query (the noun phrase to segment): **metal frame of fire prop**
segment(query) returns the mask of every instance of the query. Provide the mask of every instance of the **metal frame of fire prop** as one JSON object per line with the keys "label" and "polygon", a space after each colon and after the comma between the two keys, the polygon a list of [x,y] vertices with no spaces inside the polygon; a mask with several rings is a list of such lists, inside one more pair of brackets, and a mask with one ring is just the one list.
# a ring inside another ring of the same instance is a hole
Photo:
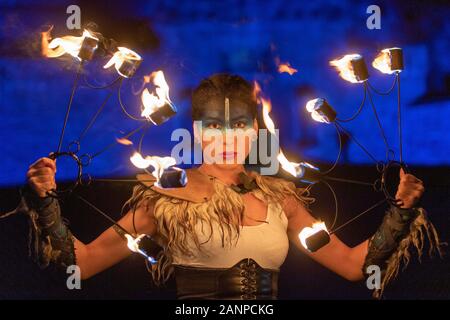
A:
{"label": "metal frame of fire prop", "polygon": [[[361,103],[354,114],[348,118],[339,118],[334,108],[323,98],[312,99],[305,105],[313,120],[327,124],[333,124],[339,139],[339,150],[335,161],[327,171],[320,171],[317,167],[305,162],[296,163],[290,162],[280,150],[277,158],[283,169],[300,181],[307,184],[309,190],[314,185],[321,182],[327,186],[333,195],[335,206],[334,219],[329,231],[324,222],[319,221],[312,226],[304,228],[299,234],[300,241],[307,250],[314,252],[328,243],[331,235],[380,205],[387,202],[395,206],[402,206],[390,192],[388,175],[395,168],[407,169],[402,157],[402,139],[400,91],[400,73],[403,69],[403,56],[401,48],[389,48],[381,51],[372,63],[373,67],[386,74],[394,74],[394,80],[389,90],[382,92],[375,89],[368,80],[369,74],[363,57],[358,54],[351,54],[330,62],[339,72],[343,79],[350,82],[363,85],[364,95]],[[64,190],[53,190],[47,195],[59,198],[71,194],[79,186],[87,186],[94,182],[138,182],[138,179],[96,179],[82,172],[93,159],[118,143],[133,144],[127,139],[141,131],[137,152],[130,159],[135,166],[154,176],[159,186],[164,188],[183,187],[187,182],[185,172],[181,169],[173,167],[176,163],[172,157],[141,156],[142,142],[149,126],[163,124],[178,112],[169,97],[169,88],[161,70],[144,77],[144,85],[141,89],[141,117],[136,117],[129,113],[121,98],[121,91],[123,80],[133,77],[143,59],[135,52],[125,47],[118,47],[103,68],[108,68],[114,65],[119,75],[115,80],[105,86],[95,86],[88,82],[85,75],[83,79],[86,86],[92,89],[104,89],[117,86],[117,97],[123,113],[130,119],[143,123],[138,127],[92,155],[87,153],[79,155],[82,140],[93,125],[112,95],[110,92],[82,132],[78,139],[69,143],[66,150],[62,150],[64,136],[77,86],[85,63],[92,60],[97,49],[103,42],[103,35],[85,30],[81,37],[67,36],[50,40],[50,31],[43,34],[43,54],[51,58],[71,54],[79,63],[68,104],[59,140],[57,151],[50,154],[50,158],[71,157],[78,167],[77,178],[70,187]],[[346,135],[375,163],[379,178],[372,182],[359,181],[329,176],[338,163],[342,152],[342,133]],[[335,227],[339,210],[337,196],[329,181],[367,186],[384,195],[384,198],[339,226]],[[379,161],[352,135],[344,128],[342,124],[355,120],[361,112],[368,98],[386,149],[385,160]],[[384,96],[389,95],[397,86],[397,111],[399,146],[399,161],[394,160],[394,152],[389,146],[372,97],[372,93]],[[108,215],[79,195],[75,196],[126,234],[129,249],[144,256],[146,262],[155,263],[154,246],[149,236],[127,231]],[[254,85],[262,109],[264,124],[271,133],[275,134],[275,125],[270,117],[271,105],[269,100],[263,98],[258,83]],[[153,94],[144,86],[151,82],[155,87]],[[147,170],[150,166],[155,169],[151,173]]]}

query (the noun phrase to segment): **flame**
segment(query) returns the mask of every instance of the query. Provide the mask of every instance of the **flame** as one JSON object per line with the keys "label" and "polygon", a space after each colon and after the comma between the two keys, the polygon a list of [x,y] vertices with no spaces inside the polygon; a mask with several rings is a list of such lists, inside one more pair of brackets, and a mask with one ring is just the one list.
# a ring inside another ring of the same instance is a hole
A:
{"label": "flame", "polygon": [[118,51],[116,51],[112,57],[103,67],[105,70],[113,65],[115,66],[115,68],[119,74],[125,77],[129,77],[128,76],[123,74],[120,72],[120,68],[125,61],[138,61],[142,60],[141,56],[132,50],[125,47],[117,47]]}
{"label": "flame", "polygon": [[135,152],[131,158],[130,156],[130,160],[134,166],[138,167],[136,168],[144,169],[148,168],[151,164],[151,160],[146,158],[145,160],[140,153],[136,152]]}
{"label": "flame", "polygon": [[133,142],[126,138],[116,138],[117,143],[124,145],[133,145]]}
{"label": "flame", "polygon": [[383,73],[387,74],[391,74],[396,72],[399,70],[392,70],[391,67],[391,52],[389,52],[393,49],[400,49],[398,48],[390,48],[386,49],[383,49],[377,56],[372,63],[372,66],[377,69]]}
{"label": "flame", "polygon": [[151,115],[157,110],[162,107],[166,104],[172,104],[172,103],[169,97],[169,87],[165,79],[163,71],[155,71],[148,76],[144,76],[144,82],[148,83],[152,82],[156,87],[156,96],[154,93],[150,93],[147,88],[143,90],[141,97],[143,108],[141,116],[145,117],[151,121]]}
{"label": "flame", "polygon": [[278,68],[278,72],[281,73],[289,73],[287,74],[292,75],[297,72],[298,72],[298,70],[292,67],[289,62],[286,62],[282,63],[278,60],[280,59],[276,59],[276,63]]}
{"label": "flame", "polygon": [[125,234],[125,236],[127,240],[127,247],[133,252],[138,253],[145,257],[145,258],[149,260],[149,262],[153,264],[157,262],[153,257],[147,255],[144,251],[140,249],[139,244],[142,239],[146,236],[145,234],[141,234],[135,238],[129,234]]}
{"label": "flame", "polygon": [[316,110],[316,106],[319,105],[324,102],[324,99],[320,98],[315,98],[317,99],[309,100],[306,105],[306,110],[311,113],[311,115],[312,119],[318,122],[326,123],[330,123],[326,117],[322,115],[317,111]]}
{"label": "flame", "polygon": [[145,156],[147,157],[143,158],[139,152],[135,152],[131,158],[130,156],[130,160],[134,166],[141,169],[145,169],[152,165],[154,169],[151,174],[158,180],[160,179],[165,169],[166,169],[176,164],[175,158],[171,157]]}
{"label": "flame", "polygon": [[51,31],[53,28],[52,26],[48,31],[40,33],[42,37],[41,40],[42,48],[41,50],[43,55],[49,58],[59,57],[67,53],[78,59],[80,59],[78,56],[80,50],[84,39],[88,37],[98,40],[99,39],[94,36],[86,29],[83,32],[82,36],[78,37],[74,36],[64,36],[60,38],[55,38],[50,41],[51,37]]}
{"label": "flame", "polygon": [[278,67],[278,72],[281,73],[289,73],[287,74],[292,75],[297,72],[298,72],[298,70],[290,66],[289,62],[281,64]]}
{"label": "flame", "polygon": [[302,229],[298,236],[300,240],[301,243],[305,249],[308,249],[306,243],[306,239],[311,236],[322,230],[328,231],[324,222],[320,221],[316,221],[312,226],[313,227],[306,227]]}
{"label": "flame", "polygon": [[48,52],[48,45],[51,39],[51,31],[53,28],[53,26],[50,26],[50,27],[47,31],[41,32],[41,52],[42,56],[44,56],[48,57],[49,53]]}
{"label": "flame", "polygon": [[125,234],[125,236],[127,240],[127,245],[128,247],[131,251],[136,253],[140,253],[141,251],[139,248],[139,243],[141,239],[146,235],[144,234],[142,234],[135,238],[132,236],[128,234]]}
{"label": "flame", "polygon": [[277,158],[283,169],[289,173],[293,176],[297,178],[303,178],[306,168],[309,168],[314,170],[318,170],[318,168],[314,167],[314,166],[307,162],[302,162],[298,163],[292,162],[287,159],[281,149],[277,157]]}
{"label": "flame", "polygon": [[264,98],[260,98],[262,105],[262,110],[263,120],[266,126],[270,133],[275,134],[275,125],[269,114],[271,112],[272,108],[272,106],[270,100]]}
{"label": "flame", "polygon": [[275,58],[275,62],[278,68],[278,72],[281,73],[289,73],[287,74],[292,75],[297,72],[298,72],[298,70],[292,67],[289,62],[281,62],[278,56]]}
{"label": "flame", "polygon": [[334,60],[330,61],[330,65],[335,67],[339,72],[339,74],[343,79],[353,83],[357,83],[362,82],[357,79],[352,67],[351,62],[352,60],[356,60],[357,59],[362,58],[362,56],[358,54],[348,54],[341,58],[342,59]]}
{"label": "flame", "polygon": [[260,104],[261,101],[260,96],[261,98],[262,91],[260,86],[258,82],[256,81],[254,81],[253,91],[253,95],[258,104],[259,102]]}
{"label": "flame", "polygon": [[[286,158],[280,147],[279,155],[278,153],[277,158],[282,168],[295,177],[301,177],[303,173],[303,169],[301,168],[300,163],[291,162]],[[261,97],[263,120],[266,126],[270,133],[275,134],[275,125],[269,114],[272,108],[270,100],[265,99]]]}
{"label": "flame", "polygon": [[[297,163],[289,161],[286,157],[280,147],[280,150],[277,156],[277,160],[281,165],[281,167],[295,177],[299,178],[303,176],[304,169],[300,166],[304,163]],[[272,109],[272,104],[269,99],[260,98],[262,106],[262,112],[264,124],[265,124],[270,133],[275,134],[275,125],[272,119],[269,114]],[[256,86],[258,84],[255,82]],[[259,87],[258,85],[259,90],[261,90]]]}
{"label": "flame", "polygon": [[300,175],[301,170],[300,163],[291,162],[285,157],[284,153],[280,150],[279,155],[278,153],[277,159],[284,170],[291,174],[291,175],[295,177],[299,177]]}

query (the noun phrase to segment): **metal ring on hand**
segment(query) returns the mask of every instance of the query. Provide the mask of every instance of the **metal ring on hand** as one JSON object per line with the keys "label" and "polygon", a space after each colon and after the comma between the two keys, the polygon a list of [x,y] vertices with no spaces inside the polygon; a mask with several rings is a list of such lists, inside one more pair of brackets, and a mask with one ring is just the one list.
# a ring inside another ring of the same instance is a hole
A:
{"label": "metal ring on hand", "polygon": [[55,198],[59,197],[64,194],[70,193],[80,184],[82,175],[82,163],[80,159],[75,153],[66,151],[68,152],[55,152],[50,154],[48,158],[55,160],[62,157],[69,157],[74,160],[77,165],[77,177],[74,182],[66,188],[64,189],[55,189],[48,192],[47,193],[48,196],[55,197]]}
{"label": "metal ring on hand", "polygon": [[398,167],[402,169],[406,172],[408,172],[408,168],[407,168],[406,164],[396,161],[389,161],[382,171],[381,180],[381,186],[382,190],[388,201],[388,202],[397,207],[401,207],[403,205],[402,201],[398,200],[393,196],[389,193],[388,186],[388,174],[390,170],[396,167]]}

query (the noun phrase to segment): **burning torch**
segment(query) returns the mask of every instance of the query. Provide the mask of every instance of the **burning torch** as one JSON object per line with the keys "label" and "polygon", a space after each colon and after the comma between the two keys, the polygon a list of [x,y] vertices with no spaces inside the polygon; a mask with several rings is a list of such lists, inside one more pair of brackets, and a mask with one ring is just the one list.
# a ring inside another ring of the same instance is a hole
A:
{"label": "burning torch", "polygon": [[163,71],[156,71],[147,76],[144,77],[144,83],[152,83],[155,87],[155,93],[151,93],[146,87],[144,90],[141,97],[142,103],[142,110],[141,115],[153,123],[159,125],[165,122],[176,114],[177,110],[169,98],[169,87],[165,79]]}
{"label": "burning torch", "polygon": [[339,71],[340,75],[343,79],[348,81],[352,83],[361,83],[367,81],[369,75],[366,64],[363,57],[358,54],[348,54],[339,59],[330,61],[330,65],[335,67]]}
{"label": "burning torch", "polygon": [[94,53],[98,47],[99,39],[90,31],[85,29],[81,37],[71,36],[64,36],[60,38],[55,38],[50,41],[51,37],[50,33],[53,27],[47,31],[42,33],[42,53],[45,57],[52,58],[60,57],[65,54],[69,54],[80,61],[92,60]]}
{"label": "burning torch", "polygon": [[[385,198],[341,225],[333,230],[329,232],[324,222],[316,222],[310,227],[305,227],[299,234],[300,241],[304,248],[311,252],[315,252],[330,242],[331,235],[379,205],[387,201],[394,205],[398,206],[397,200],[388,193],[387,186],[387,173],[391,167],[397,166],[403,168],[406,172],[407,168],[402,159],[401,115],[400,110],[400,87],[399,74],[403,69],[403,56],[402,49],[398,48],[389,48],[381,51],[372,63],[373,67],[386,74],[395,74],[396,78],[392,87],[388,92],[380,94],[388,94],[394,87],[396,82],[398,85],[398,117],[400,149],[400,162],[392,161],[382,167],[380,180],[381,190],[385,193]],[[367,89],[366,84],[373,89],[368,81],[369,75],[363,57],[357,54],[351,54],[345,56],[340,59],[331,61],[330,65],[335,66],[343,79],[353,83],[364,83],[365,92],[364,99],[356,114],[345,120],[337,119],[335,110],[329,105],[325,99],[319,98],[309,101],[306,106],[307,111],[310,112],[313,120],[324,123],[334,123],[337,129],[341,129],[354,140],[361,149],[365,152],[374,160],[374,158],[364,147],[339,125],[339,122],[346,122],[354,119],[360,112],[364,103]],[[281,160],[285,162],[283,168],[298,178],[303,177],[303,171],[304,165],[291,163],[281,154]],[[375,92],[379,93],[375,88]]]}
{"label": "burning torch", "polygon": [[171,157],[167,157],[147,156],[144,158],[139,152],[135,152],[130,159],[134,166],[138,168],[143,169],[148,173],[150,173],[147,169],[151,166],[155,169],[150,174],[156,178],[155,186],[162,188],[173,188],[184,187],[187,183],[187,178],[186,174],[184,170],[176,167],[171,167],[176,164],[176,160]]}
{"label": "burning torch", "polygon": [[125,78],[129,78],[133,76],[138,68],[142,61],[141,56],[132,50],[125,47],[117,47],[118,51],[116,51],[112,57],[103,67],[105,69],[109,68],[114,64],[115,68],[119,75]]}

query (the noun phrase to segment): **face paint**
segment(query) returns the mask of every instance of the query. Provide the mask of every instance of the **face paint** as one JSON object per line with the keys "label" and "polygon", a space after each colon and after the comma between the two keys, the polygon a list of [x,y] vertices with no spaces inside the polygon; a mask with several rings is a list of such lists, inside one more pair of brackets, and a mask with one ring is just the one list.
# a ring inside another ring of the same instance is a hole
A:
{"label": "face paint", "polygon": [[227,97],[225,97],[225,110],[224,108],[225,126],[227,128],[231,128],[230,125],[230,107],[229,98]]}
{"label": "face paint", "polygon": [[250,149],[251,142],[256,134],[253,127],[254,123],[254,119],[250,109],[245,103],[238,100],[227,97],[218,97],[210,99],[204,107],[200,118],[194,122],[194,132],[196,136],[201,138],[203,149],[203,158],[206,163],[243,163]]}
{"label": "face paint", "polygon": [[253,116],[246,104],[236,99],[231,101],[227,96],[223,99],[217,98],[212,99],[206,104],[201,116],[202,126],[203,129],[217,129],[222,131],[229,130],[240,129],[247,130],[253,128]]}

